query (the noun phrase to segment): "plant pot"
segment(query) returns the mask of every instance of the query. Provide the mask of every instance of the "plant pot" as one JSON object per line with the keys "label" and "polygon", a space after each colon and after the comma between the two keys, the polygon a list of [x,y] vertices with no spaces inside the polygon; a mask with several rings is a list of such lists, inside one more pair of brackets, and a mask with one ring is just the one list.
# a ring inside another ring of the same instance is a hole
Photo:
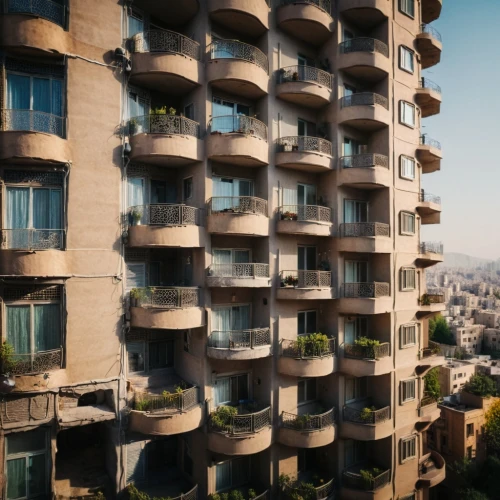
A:
{"label": "plant pot", "polygon": [[298,151],[299,147],[298,149],[298,145],[294,145],[293,147],[292,145],[292,151]]}

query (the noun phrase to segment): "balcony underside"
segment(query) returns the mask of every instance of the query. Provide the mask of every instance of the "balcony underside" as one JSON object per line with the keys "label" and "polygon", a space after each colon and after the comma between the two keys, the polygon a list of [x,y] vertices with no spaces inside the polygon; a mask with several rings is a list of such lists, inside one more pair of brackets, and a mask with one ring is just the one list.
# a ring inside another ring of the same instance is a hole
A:
{"label": "balcony underside", "polygon": [[340,495],[342,499],[349,500],[387,500],[392,498],[392,484],[393,483],[389,482],[382,487],[372,491],[360,490],[349,488],[343,485],[340,490]]}
{"label": "balcony underside", "polygon": [[206,143],[207,157],[212,160],[237,166],[252,167],[260,167],[269,163],[269,147],[267,142],[259,137],[238,133],[233,133],[223,134],[213,133],[207,136]]}
{"label": "balcony underside", "polygon": [[335,299],[335,289],[331,288],[294,288],[282,287],[277,289],[277,294],[276,298],[279,300],[328,300]]}
{"label": "balcony underside", "polygon": [[353,439],[363,441],[370,441],[383,439],[392,435],[393,431],[393,422],[391,418],[387,420],[376,424],[368,424],[356,423],[344,420],[341,425],[340,435],[344,439]]}
{"label": "balcony underside", "polygon": [[267,427],[258,432],[250,434],[230,435],[217,432],[208,432],[208,449],[213,452],[232,456],[237,455],[248,455],[260,452],[270,447],[272,443],[272,427]]}
{"label": "balcony underside", "polygon": [[423,88],[425,89],[417,89],[417,93],[415,99],[421,110],[421,114],[422,118],[426,118],[440,113],[440,108],[442,100],[441,94],[431,89]]}
{"label": "balcony underside", "polygon": [[202,327],[205,323],[205,313],[204,308],[200,307],[174,308],[169,309],[155,308],[131,307],[131,326],[140,328],[165,329],[179,330]]}
{"label": "balcony underside", "polygon": [[341,252],[368,253],[391,253],[392,249],[392,242],[391,238],[384,236],[376,236],[374,237],[343,237],[338,239],[338,251]]}
{"label": "balcony underside", "polygon": [[269,28],[268,18],[269,16],[269,8],[265,0],[210,0],[208,10],[210,17],[213,21],[230,29],[235,32],[256,38],[263,35]]}
{"label": "balcony underside", "polygon": [[435,39],[431,34],[427,33],[421,33],[417,35],[416,41],[416,45],[417,49],[420,54],[422,69],[426,69],[435,65],[439,63],[441,59],[442,43]]}
{"label": "balcony underside", "polygon": [[339,54],[339,69],[356,79],[360,79],[367,82],[374,83],[378,82],[387,77],[391,70],[391,62],[389,58],[382,54],[377,52],[351,52]]}
{"label": "balcony underside", "polygon": [[258,359],[271,356],[271,346],[268,345],[251,348],[237,348],[225,349],[221,348],[207,347],[207,356],[213,359],[232,361],[238,361]]}
{"label": "balcony underside", "polygon": [[269,218],[263,215],[250,214],[219,213],[209,214],[207,220],[207,231],[212,234],[227,234],[247,236],[264,237],[269,235]]}
{"label": "balcony underside", "polygon": [[433,202],[420,202],[417,208],[418,213],[421,217],[421,223],[425,225],[432,224],[440,224],[441,209],[441,205]]}
{"label": "balcony underside", "polygon": [[314,358],[305,358],[301,359],[284,356],[280,356],[278,359],[278,372],[282,374],[297,377],[321,377],[329,375],[335,372],[336,366],[336,358],[332,353],[332,355]]}
{"label": "balcony underside", "polygon": [[228,277],[206,276],[206,286],[209,288],[215,288],[219,287],[224,288],[267,288],[271,287],[271,278],[267,278],[241,277]]}
{"label": "balcony underside", "polygon": [[446,304],[442,303],[441,304],[437,304],[425,305],[419,305],[419,309],[416,314],[417,318],[422,319],[431,317],[442,312],[446,310]]}
{"label": "balcony underside", "polygon": [[422,0],[422,19],[423,23],[428,24],[435,20],[439,18],[441,13],[442,7],[442,0]]}
{"label": "balcony underside", "polygon": [[309,221],[277,220],[276,232],[282,234],[302,235],[323,236],[332,236],[332,223],[324,222]]}
{"label": "balcony underside", "polygon": [[349,21],[363,30],[369,30],[387,19],[391,14],[391,4],[385,0],[339,0],[339,10],[343,15],[344,19]]}
{"label": "balcony underside", "polygon": [[313,82],[298,82],[286,82],[277,85],[276,92],[277,97],[283,100],[297,105],[314,109],[319,109],[330,103],[332,93],[331,89],[315,83]]}
{"label": "balcony underside", "polygon": [[298,430],[282,427],[279,430],[278,440],[281,444],[295,448],[304,448],[308,449],[326,446],[334,442],[336,435],[336,426],[334,424],[324,428],[312,431]]}
{"label": "balcony underside", "polygon": [[337,173],[337,182],[339,186],[346,186],[358,189],[377,189],[385,187],[389,187],[392,183],[392,176],[391,172],[388,168],[380,166],[365,168],[343,168],[340,166]]}
{"label": "balcony underside", "polygon": [[421,268],[425,268],[430,267],[443,262],[444,260],[444,255],[431,252],[427,252],[425,253],[420,253],[416,260],[417,266]]}
{"label": "balcony underside", "polygon": [[379,359],[360,359],[344,357],[340,357],[340,370],[341,372],[349,375],[358,377],[369,376],[376,376],[386,374],[392,372],[393,360],[391,356],[387,356]]}
{"label": "balcony underside", "polygon": [[170,25],[182,25],[190,20],[199,12],[200,6],[200,0],[184,0],[177,2],[169,1],[167,2],[155,0],[135,0],[134,4],[141,9],[148,13],[153,17],[162,20]]}
{"label": "balcony underside", "polygon": [[368,298],[359,297],[361,298],[340,298],[338,301],[338,309],[340,313],[347,315],[352,314],[363,315],[380,314],[392,312],[392,300],[390,297]]}
{"label": "balcony underside", "polygon": [[139,226],[131,226],[128,230],[128,246],[133,247],[156,247],[199,248],[205,246],[204,232],[202,227],[193,225],[181,225],[168,227],[151,225],[143,225]]}
{"label": "balcony underside", "polygon": [[309,172],[318,173],[329,171],[333,169],[333,162],[331,156],[317,152],[302,151],[292,152],[280,152],[276,154],[275,160],[276,166]]}
{"label": "balcony underside", "polygon": [[421,164],[422,168],[422,173],[426,174],[441,170],[440,169],[442,157],[442,152],[438,148],[428,145],[419,145],[417,151],[417,158]]}
{"label": "balcony underside", "polygon": [[389,126],[390,122],[390,115],[389,110],[383,107],[366,105],[367,106],[350,106],[339,109],[338,119],[340,124],[352,127],[361,131],[372,132]]}

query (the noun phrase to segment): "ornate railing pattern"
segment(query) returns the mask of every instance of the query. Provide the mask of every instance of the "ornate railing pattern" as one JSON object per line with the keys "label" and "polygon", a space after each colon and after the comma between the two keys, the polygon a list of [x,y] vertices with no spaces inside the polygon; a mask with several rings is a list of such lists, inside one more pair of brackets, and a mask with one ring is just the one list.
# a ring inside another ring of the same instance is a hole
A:
{"label": "ornate railing pattern", "polygon": [[428,305],[423,302],[427,302],[430,304],[441,304],[445,303],[445,296],[442,294],[424,294],[424,295],[420,301],[422,304],[420,305]]}
{"label": "ornate railing pattern", "polygon": [[211,264],[208,269],[208,276],[217,277],[251,278],[269,278],[269,264],[259,263],[233,263],[231,264]]}
{"label": "ornate railing pattern", "polygon": [[181,54],[192,58],[196,60],[200,60],[200,45],[195,41],[181,34],[167,30],[152,30],[138,33],[132,37],[133,43],[133,52],[138,53],[157,52]]}
{"label": "ornate railing pattern", "polygon": [[282,424],[284,428],[305,431],[314,431],[323,429],[333,425],[335,417],[335,409],[333,408],[324,413],[301,416],[286,412],[282,412]]}
{"label": "ornate railing pattern", "polygon": [[365,282],[361,283],[343,283],[343,296],[346,298],[376,298],[384,296],[390,296],[390,284],[381,282]]}
{"label": "ornate railing pattern", "polygon": [[385,56],[385,57],[389,57],[389,50],[387,44],[379,40],[372,38],[364,37],[360,37],[347,40],[343,42],[339,45],[341,55],[354,52],[376,52],[381,54]]}
{"label": "ornate railing pattern", "polygon": [[267,201],[260,198],[249,196],[228,197],[224,196],[211,197],[208,204],[209,214],[218,213],[239,213],[263,215],[267,217],[268,212]]}
{"label": "ornate railing pattern", "polygon": [[201,211],[197,208],[185,205],[169,204],[151,204],[135,206],[129,208],[129,218],[133,215],[141,218],[136,218],[141,224],[150,225],[170,226],[189,225],[201,225]]}
{"label": "ornate railing pattern", "polygon": [[[302,498],[306,498],[310,499],[311,497],[309,490],[302,487],[300,482],[296,482],[294,483],[285,485],[284,488],[285,498],[289,499]],[[332,479],[320,487],[315,487],[316,495],[316,500],[326,499],[330,497],[334,490],[334,479]]]}
{"label": "ornate railing pattern", "polygon": [[420,145],[424,145],[432,147],[440,150],[442,149],[441,144],[440,142],[434,139],[429,137],[425,134],[420,136]]}
{"label": "ornate railing pattern", "polygon": [[419,83],[419,89],[427,89],[432,90],[440,94],[442,93],[441,87],[427,78],[422,77]]}
{"label": "ornate railing pattern", "polygon": [[[343,411],[343,416],[344,420],[356,423],[363,424],[370,424],[375,425],[390,419],[391,408],[389,406],[376,410],[370,410],[370,412],[366,414],[360,409],[355,408],[351,406],[345,405]],[[367,404],[367,408],[372,405]]]}
{"label": "ornate railing pattern", "polygon": [[255,347],[269,346],[271,342],[270,328],[258,328],[256,329],[251,329],[227,331],[213,331],[208,340],[208,347],[223,349],[252,349]]}
{"label": "ornate railing pattern", "polygon": [[61,347],[57,349],[29,354],[17,354],[13,355],[14,366],[11,371],[11,375],[24,375],[34,373],[42,373],[62,368],[63,358],[63,348]]}
{"label": "ornate railing pattern", "polygon": [[288,66],[280,69],[278,73],[278,83],[285,83],[297,81],[302,82],[313,82],[328,88],[332,90],[333,82],[333,75],[316,67],[301,65],[296,65],[294,66]]}
{"label": "ornate railing pattern", "polygon": [[341,237],[374,237],[379,236],[390,237],[390,227],[388,224],[375,222],[365,222],[363,223],[342,223],[340,226],[340,233]]}
{"label": "ornate railing pattern", "polygon": [[432,253],[440,255],[443,255],[444,250],[443,245],[441,242],[421,242],[420,245],[420,253],[424,254],[427,253]]}
{"label": "ornate railing pattern", "polygon": [[367,153],[365,154],[360,154],[349,156],[344,156],[340,158],[340,166],[343,168],[366,168],[379,166],[389,168],[389,159],[386,155],[378,154]]}
{"label": "ornate railing pattern", "polygon": [[266,141],[268,137],[268,129],[266,125],[258,119],[244,115],[227,115],[223,116],[218,116],[211,119],[209,123],[209,131],[211,134],[215,133],[219,133],[223,134],[228,133],[240,133],[258,137]]}
{"label": "ornate railing pattern", "polygon": [[268,498],[269,491],[267,490],[261,494],[253,498],[255,499],[252,500],[263,500]]}
{"label": "ornate railing pattern", "polygon": [[7,8],[7,12],[12,13],[32,14],[40,17],[59,25],[63,27],[65,26],[66,5],[48,0],[8,0]]}
{"label": "ornate railing pattern", "polygon": [[323,10],[329,14],[331,13],[331,0],[280,0],[280,5],[284,5],[302,3],[306,3],[314,5],[318,7]]}
{"label": "ornate railing pattern", "polygon": [[292,282],[294,287],[299,288],[331,288],[331,271],[301,270],[285,270],[280,272],[280,278],[283,283]]}
{"label": "ornate railing pattern", "polygon": [[327,356],[331,356],[335,354],[336,340],[334,337],[325,342],[317,341],[311,341],[299,342],[296,340],[283,339],[281,343],[281,352],[282,356],[298,359],[302,359],[319,358]]}
{"label": "ornate railing pattern", "polygon": [[281,220],[292,220],[306,222],[312,221],[327,222],[331,222],[332,218],[332,212],[331,208],[327,207],[312,205],[283,205],[278,208],[279,215]]}
{"label": "ornate railing pattern", "polygon": [[170,410],[187,411],[196,405],[200,403],[199,394],[199,387],[195,386],[178,393],[158,394],[159,395],[146,393],[142,394],[137,393],[135,397],[141,401],[147,402],[148,411],[152,412],[157,411]]}
{"label": "ornate railing pattern", "polygon": [[200,290],[196,287],[151,287],[153,288],[139,289],[144,291],[140,299],[137,300],[140,307],[162,308],[163,309],[177,308],[198,307],[200,306]]}
{"label": "ornate railing pattern", "polygon": [[390,482],[391,476],[391,469],[385,471],[378,476],[372,479],[368,479],[362,476],[360,473],[346,470],[342,474],[344,484],[348,487],[361,490],[372,491],[376,490],[384,486]]}
{"label": "ornate railing pattern", "polygon": [[354,106],[360,106],[379,105],[389,110],[388,99],[380,94],[369,92],[359,92],[341,98],[341,106],[342,108]]}
{"label": "ornate railing pattern", "polygon": [[34,250],[57,249],[63,249],[64,245],[64,241],[65,231],[61,229],[2,229],[0,232],[0,248],[12,250]]}
{"label": "ornate railing pattern", "polygon": [[150,115],[139,116],[131,118],[128,122],[128,131],[131,136],[142,133],[172,135],[186,135],[198,138],[200,126],[197,122],[181,116],[166,114],[148,114]]}
{"label": "ornate railing pattern", "polygon": [[432,26],[428,24],[422,24],[421,27],[421,33],[425,33],[429,34],[435,39],[440,42],[442,42],[442,38],[440,33]]}
{"label": "ornate railing pattern", "polygon": [[429,202],[441,205],[441,197],[425,192],[422,190],[419,195],[419,201],[422,202]]}
{"label": "ornate railing pattern", "polygon": [[428,342],[428,346],[421,349],[420,354],[420,358],[426,358],[438,355],[440,352],[440,344],[429,340]]}
{"label": "ornate railing pattern", "polygon": [[66,118],[45,112],[23,109],[2,109],[0,115],[1,131],[24,131],[41,132],[56,135],[65,139],[65,128]]}
{"label": "ornate railing pattern", "polygon": [[189,492],[182,494],[178,497],[177,497],[172,500],[197,500],[198,498],[198,485],[195,485]]}
{"label": "ornate railing pattern", "polygon": [[381,358],[390,356],[391,350],[390,343],[382,343],[382,344],[371,346],[366,346],[354,344],[344,344],[344,357],[348,358],[376,360]]}
{"label": "ornate railing pattern", "polygon": [[254,413],[242,414],[233,416],[230,423],[222,428],[214,424],[212,419],[209,420],[209,427],[211,431],[220,432],[227,434],[233,435],[255,433],[271,425],[271,407],[267,407],[264,409]]}
{"label": "ornate railing pattern", "polygon": [[288,137],[283,137],[277,140],[277,152],[316,152],[332,156],[333,147],[331,142],[322,138],[306,136],[286,136]]}
{"label": "ornate railing pattern", "polygon": [[235,40],[214,40],[209,46],[211,60],[218,59],[240,59],[254,64],[260,67],[268,73],[269,64],[267,56],[258,48],[248,44]]}

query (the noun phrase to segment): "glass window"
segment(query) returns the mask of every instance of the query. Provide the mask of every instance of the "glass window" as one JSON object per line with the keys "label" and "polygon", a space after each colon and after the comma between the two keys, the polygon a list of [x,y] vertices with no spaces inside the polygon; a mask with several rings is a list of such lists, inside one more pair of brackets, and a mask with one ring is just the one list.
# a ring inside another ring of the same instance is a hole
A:
{"label": "glass window", "polygon": [[472,422],[471,424],[467,424],[467,437],[473,436],[474,434],[474,425]]}
{"label": "glass window", "polygon": [[215,468],[216,480],[216,491],[220,491],[241,486],[249,482],[250,476],[250,457],[244,457],[230,460],[216,464]]}
{"label": "glass window", "polygon": [[345,283],[364,283],[368,281],[368,263],[365,261],[345,261]]}
{"label": "glass window", "polygon": [[416,111],[415,105],[405,101],[400,101],[400,121],[401,123],[410,127],[415,127],[416,119]]}
{"label": "glass window", "polygon": [[359,316],[352,319],[346,319],[344,326],[344,342],[347,344],[354,344],[355,340],[363,336],[367,336],[368,328],[368,318]]}
{"label": "glass window", "polygon": [[400,67],[401,69],[414,74],[414,52],[408,48],[404,46],[400,46]]}
{"label": "glass window", "polygon": [[400,330],[401,334],[400,343],[401,347],[411,346],[416,344],[416,334],[417,328],[416,324],[408,324],[406,325],[402,325]]}
{"label": "glass window", "polygon": [[412,437],[405,438],[401,440],[401,461],[403,462],[407,460],[415,458],[417,450],[416,449],[417,440],[416,436],[410,436]]}
{"label": "glass window", "polygon": [[214,400],[215,406],[224,405],[234,405],[242,401],[248,400],[249,395],[248,382],[248,374],[242,374],[233,376],[217,378],[214,388]]}
{"label": "glass window", "polygon": [[145,343],[143,342],[126,343],[128,358],[128,369],[129,373],[137,372],[141,372],[145,370]]}
{"label": "glass window", "polygon": [[364,397],[366,392],[365,380],[364,378],[350,377],[345,377],[345,398],[344,396],[345,403],[351,402]]}
{"label": "glass window", "polygon": [[366,443],[361,441],[349,440],[344,440],[344,466],[349,467],[365,459],[366,457]]}
{"label": "glass window", "polygon": [[195,114],[194,105],[192,102],[184,107],[184,113],[185,117],[191,120],[194,120],[195,118]]}
{"label": "glass window", "polygon": [[344,199],[344,223],[359,223],[368,222],[368,202],[364,201],[356,200],[352,200]]}
{"label": "glass window", "polygon": [[400,217],[400,233],[403,235],[411,235],[415,234],[415,214],[408,212],[401,212]]}
{"label": "glass window", "polygon": [[406,380],[401,382],[401,402],[403,403],[409,401],[411,401],[415,399],[416,389],[416,380],[414,379],[409,379],[411,380]]}
{"label": "glass window", "polygon": [[317,251],[316,247],[304,246],[298,246],[298,270],[316,270],[316,259]]}
{"label": "glass window", "polygon": [[148,347],[149,361],[149,370],[159,369],[169,367],[173,367],[174,363],[174,340],[167,340],[169,341],[153,342],[149,343]]}
{"label": "glass window", "polygon": [[183,180],[183,200],[185,201],[190,200],[193,196],[193,177],[188,177]]}
{"label": "glass window", "polygon": [[298,332],[297,330],[298,335],[308,334],[312,333],[316,333],[317,329],[317,311],[313,310],[314,311],[304,311],[298,312],[297,316],[298,322]]}
{"label": "glass window", "polygon": [[416,287],[416,269],[409,267],[403,267],[401,270],[401,290],[403,291],[410,290],[414,290]]}
{"label": "glass window", "polygon": [[316,463],[316,454],[315,449],[298,448],[297,452],[298,464],[297,471],[300,475],[300,473],[304,473],[313,469]]}
{"label": "glass window", "polygon": [[308,401],[312,401],[316,399],[316,379],[309,378],[311,379],[300,379],[298,382],[298,404],[300,404]]}
{"label": "glass window", "polygon": [[416,175],[416,164],[415,159],[407,156],[402,155],[400,158],[400,173],[401,177],[407,179],[414,180]]}
{"label": "glass window", "polygon": [[415,17],[415,0],[399,0],[399,7],[401,12],[413,18]]}

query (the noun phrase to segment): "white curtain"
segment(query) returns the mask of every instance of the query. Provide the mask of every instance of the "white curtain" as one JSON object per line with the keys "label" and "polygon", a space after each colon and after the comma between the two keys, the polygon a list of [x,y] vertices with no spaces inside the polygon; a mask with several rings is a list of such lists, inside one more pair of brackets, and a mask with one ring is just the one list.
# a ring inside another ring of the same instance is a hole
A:
{"label": "white curtain", "polygon": [[231,487],[231,461],[227,461],[216,465],[216,491],[219,491]]}
{"label": "white curtain", "polygon": [[51,87],[49,79],[39,78],[33,77],[33,110],[40,111],[47,113],[51,113]]}
{"label": "white curtain", "polygon": [[231,250],[221,249],[214,249],[213,252],[213,264],[232,264]]}
{"label": "white curtain", "polygon": [[31,102],[30,77],[8,73],[7,76],[7,109],[30,109]]}
{"label": "white curtain", "polygon": [[229,376],[225,378],[221,378],[217,379],[216,384],[214,387],[214,400],[215,406],[219,406],[220,404],[229,403],[231,400],[231,380]]}
{"label": "white curtain", "polygon": [[217,308],[213,309],[212,315],[213,325],[213,331],[219,331],[226,332],[232,330],[231,317],[231,307],[225,307],[223,308]]}
{"label": "white curtain", "polygon": [[219,99],[214,99],[212,103],[212,123],[211,127],[212,131],[215,131],[223,133],[229,133],[234,131],[237,120],[233,119],[234,111],[234,104],[230,102],[223,101]]}
{"label": "white curtain", "polygon": [[144,21],[133,15],[129,15],[128,18],[128,34],[129,38],[133,36],[138,33],[142,33],[144,30]]}
{"label": "white curtain", "polygon": [[34,323],[35,345],[36,352],[50,350],[59,348],[61,344],[60,317],[60,308],[58,304],[48,304],[40,305],[34,304]]}
{"label": "white curtain", "polygon": [[128,207],[143,205],[146,203],[145,198],[145,179],[138,177],[127,177],[128,191]]}
{"label": "white curtain", "polygon": [[344,342],[347,344],[353,344],[355,339],[355,326],[354,322],[350,321],[346,321],[344,327]]}
{"label": "white curtain", "polygon": [[356,222],[355,217],[355,210],[354,203],[356,203],[352,200],[344,200],[344,223],[352,223]]}
{"label": "white curtain", "polygon": [[38,189],[33,189],[33,227],[36,229],[61,229],[61,189],[36,188]]}
{"label": "white curtain", "polygon": [[146,266],[145,263],[126,263],[126,293],[130,292],[131,289],[136,288],[142,288],[146,286],[146,274],[145,270]]}
{"label": "white curtain", "polygon": [[29,220],[29,188],[15,188],[7,187],[7,229],[24,229],[28,228]]}
{"label": "white curtain", "polygon": [[216,198],[212,200],[212,211],[221,211],[225,209],[231,208],[233,204],[233,199],[232,201],[234,185],[233,184],[233,179],[227,178],[213,177],[213,196]]}

